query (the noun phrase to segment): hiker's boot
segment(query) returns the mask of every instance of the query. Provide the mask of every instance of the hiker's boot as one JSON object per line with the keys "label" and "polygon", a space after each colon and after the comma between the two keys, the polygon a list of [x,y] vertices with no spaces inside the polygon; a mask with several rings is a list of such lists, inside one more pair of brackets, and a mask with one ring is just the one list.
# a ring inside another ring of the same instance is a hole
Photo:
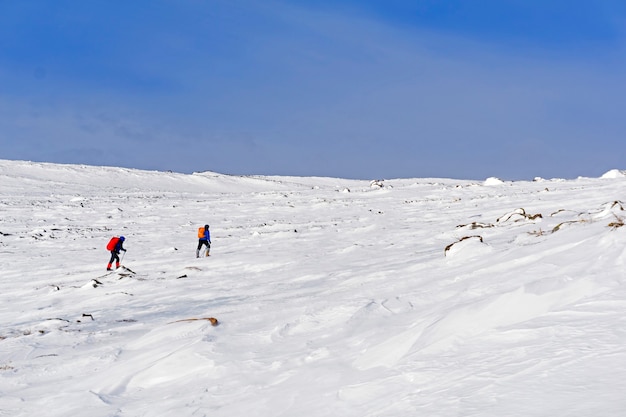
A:
{"label": "hiker's boot", "polygon": [[113,265],[110,263],[108,263],[107,267],[107,271],[111,271],[112,270],[111,266]]}

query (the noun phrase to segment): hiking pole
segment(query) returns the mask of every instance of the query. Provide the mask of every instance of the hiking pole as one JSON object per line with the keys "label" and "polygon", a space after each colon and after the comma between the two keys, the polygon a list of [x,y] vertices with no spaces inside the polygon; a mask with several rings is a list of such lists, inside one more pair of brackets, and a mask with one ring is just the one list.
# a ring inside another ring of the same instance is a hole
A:
{"label": "hiking pole", "polygon": [[120,260],[120,266],[122,263],[122,261],[126,253],[126,252],[125,250]]}

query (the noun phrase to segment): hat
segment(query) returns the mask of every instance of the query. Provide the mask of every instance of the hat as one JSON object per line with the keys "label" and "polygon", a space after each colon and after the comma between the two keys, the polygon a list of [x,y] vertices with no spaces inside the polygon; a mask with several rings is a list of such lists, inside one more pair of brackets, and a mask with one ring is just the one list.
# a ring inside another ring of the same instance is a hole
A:
{"label": "hat", "polygon": [[119,238],[121,241],[125,241],[125,237],[124,236],[120,236]]}

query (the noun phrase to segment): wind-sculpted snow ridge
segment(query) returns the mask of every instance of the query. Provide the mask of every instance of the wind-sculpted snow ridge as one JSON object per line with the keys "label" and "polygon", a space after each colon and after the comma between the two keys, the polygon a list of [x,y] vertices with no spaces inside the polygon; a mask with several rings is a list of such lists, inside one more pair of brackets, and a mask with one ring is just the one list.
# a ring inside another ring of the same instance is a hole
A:
{"label": "wind-sculpted snow ridge", "polygon": [[[347,180],[326,178],[224,176],[216,173],[179,174],[109,168],[0,161],[0,415],[93,416],[367,416],[618,416],[624,411],[626,322],[624,177],[611,177],[480,183],[448,179]],[[127,237],[122,269],[106,272],[108,238],[122,234]],[[195,259],[196,227],[210,223],[213,244],[210,258]]]}
{"label": "wind-sculpted snow ridge", "polygon": [[[298,177],[230,176],[207,171],[189,175],[171,172],[147,171],[123,168],[76,165],[68,165],[0,160],[0,178],[6,190],[14,186],[18,191],[26,185],[30,186],[32,191],[38,190],[46,192],[67,188],[75,192],[92,191],[99,187],[103,192],[118,193],[122,190],[126,192],[133,190],[137,192],[147,191],[152,192],[188,192],[201,194],[207,192],[238,192],[293,191],[311,186],[302,184]],[[338,186],[342,184],[362,184],[363,188],[368,184],[364,181],[316,178],[317,186]]]}

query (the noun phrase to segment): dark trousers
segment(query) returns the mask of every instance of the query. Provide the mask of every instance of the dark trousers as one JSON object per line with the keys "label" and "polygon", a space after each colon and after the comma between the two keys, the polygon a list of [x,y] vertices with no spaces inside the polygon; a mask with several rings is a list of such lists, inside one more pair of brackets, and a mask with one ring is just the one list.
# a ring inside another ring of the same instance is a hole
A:
{"label": "dark trousers", "polygon": [[197,250],[201,250],[202,246],[205,245],[207,246],[207,249],[210,249],[210,244],[207,239],[199,239]]}
{"label": "dark trousers", "polygon": [[114,261],[116,261],[116,263],[119,263],[120,259],[118,253],[114,251],[111,251],[111,257],[109,263],[110,264]]}

